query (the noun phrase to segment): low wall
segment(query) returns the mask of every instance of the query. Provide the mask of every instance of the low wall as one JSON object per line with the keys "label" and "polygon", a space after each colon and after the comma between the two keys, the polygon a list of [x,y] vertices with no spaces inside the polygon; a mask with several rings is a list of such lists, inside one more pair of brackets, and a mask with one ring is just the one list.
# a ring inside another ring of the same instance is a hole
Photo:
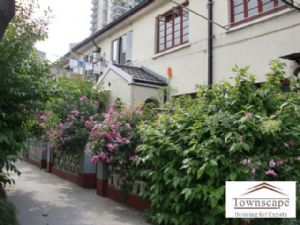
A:
{"label": "low wall", "polygon": [[49,161],[48,166],[52,173],[60,177],[78,185],[84,188],[96,188],[96,166],[91,164],[89,156],[87,153],[83,152],[80,154],[69,154],[65,152],[57,152],[53,154],[53,166]]}
{"label": "low wall", "polygon": [[129,206],[137,210],[142,211],[150,207],[150,203],[139,197],[139,194],[143,193],[146,187],[146,183],[141,181],[135,181],[131,192],[126,195],[121,191],[122,178],[118,175],[114,173],[110,174],[107,167],[108,166],[98,162],[97,167],[97,194],[103,197],[107,197],[113,200]]}

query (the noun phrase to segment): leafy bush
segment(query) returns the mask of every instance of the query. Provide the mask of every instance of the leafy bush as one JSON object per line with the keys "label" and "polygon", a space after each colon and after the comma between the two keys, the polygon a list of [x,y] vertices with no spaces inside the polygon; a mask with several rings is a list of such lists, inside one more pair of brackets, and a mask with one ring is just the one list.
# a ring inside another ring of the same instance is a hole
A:
{"label": "leafy bush", "polygon": [[47,78],[49,71],[49,66],[38,58],[34,46],[37,41],[43,40],[46,36],[46,27],[48,20],[48,15],[33,19],[32,16],[35,6],[33,3],[23,4],[19,2],[16,12],[16,16],[10,24],[3,38],[0,42],[0,127],[0,186],[4,186],[8,182],[12,180],[7,176],[9,172],[13,172],[17,170],[13,165],[10,155],[15,155],[22,147],[22,145],[28,134],[32,114],[37,111],[43,108],[48,97]]}
{"label": "leafy bush", "polygon": [[[274,60],[271,64],[271,71],[267,76],[267,81],[257,88],[254,76],[248,74],[248,68],[233,68],[237,75],[235,84],[226,83],[215,85],[210,88],[202,86],[196,99],[185,97],[169,102],[170,113],[163,113],[154,123],[141,125],[140,130],[143,143],[139,148],[140,152],[137,163],[145,168],[143,174],[148,180],[148,188],[144,196],[152,202],[152,207],[149,218],[156,224],[186,225],[197,224],[230,224],[230,221],[225,219],[225,181],[248,181],[252,180],[267,181],[283,181],[300,181],[300,93],[298,92],[299,80],[294,77],[290,86],[291,92],[283,92],[281,82],[284,78],[284,65]],[[239,220],[233,220],[232,223],[236,224]],[[300,208],[298,195],[298,209]],[[281,219],[275,222],[282,223]],[[275,224],[273,220],[270,224]],[[267,220],[263,221],[268,224]]]}
{"label": "leafy bush", "polygon": [[0,225],[17,225],[17,221],[16,217],[15,210],[14,206],[10,203],[7,202],[5,193],[4,188],[3,190],[0,186]]}

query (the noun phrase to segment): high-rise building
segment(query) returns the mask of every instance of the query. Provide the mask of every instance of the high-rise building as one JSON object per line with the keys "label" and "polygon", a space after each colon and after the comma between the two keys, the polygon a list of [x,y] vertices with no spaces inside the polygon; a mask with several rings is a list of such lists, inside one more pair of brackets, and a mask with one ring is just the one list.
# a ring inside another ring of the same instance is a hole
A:
{"label": "high-rise building", "polygon": [[139,4],[143,0],[92,0],[92,4],[91,25],[91,32],[94,33],[98,30],[105,26],[107,24],[116,19],[120,16],[125,13],[132,8]]}

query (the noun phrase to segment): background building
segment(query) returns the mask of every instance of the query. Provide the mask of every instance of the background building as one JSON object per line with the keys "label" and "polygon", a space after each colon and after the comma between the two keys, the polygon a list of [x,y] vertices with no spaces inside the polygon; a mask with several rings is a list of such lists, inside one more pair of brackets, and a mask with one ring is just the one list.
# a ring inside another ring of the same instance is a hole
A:
{"label": "background building", "polygon": [[125,13],[130,9],[134,7],[139,4],[142,0],[92,0],[92,4],[91,25],[91,32],[94,33],[98,30],[105,26],[107,24],[116,19],[120,16]]}

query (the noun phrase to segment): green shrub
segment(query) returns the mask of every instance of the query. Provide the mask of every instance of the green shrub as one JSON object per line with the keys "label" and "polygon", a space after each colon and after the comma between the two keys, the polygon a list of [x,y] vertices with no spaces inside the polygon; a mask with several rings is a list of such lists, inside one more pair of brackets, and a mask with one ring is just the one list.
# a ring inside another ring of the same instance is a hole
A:
{"label": "green shrub", "polygon": [[[144,196],[152,202],[152,207],[149,213],[150,220],[157,224],[177,225],[206,224],[230,224],[230,221],[225,219],[225,181],[248,181],[252,180],[263,181],[281,181],[300,180],[300,94],[296,89],[299,85],[299,80],[293,77],[293,82],[290,86],[291,92],[282,91],[281,82],[284,78],[284,65],[274,60],[271,64],[271,71],[267,76],[267,82],[257,88],[254,76],[248,74],[248,68],[233,68],[237,75],[235,84],[225,83],[208,87],[200,87],[198,98],[194,99],[183,97],[169,103],[170,113],[164,113],[154,122],[149,125],[145,124],[140,126],[142,140],[144,144],[139,147],[140,157],[136,162],[145,168],[143,174],[148,180],[148,188]],[[231,220],[232,223],[237,224],[239,220]],[[265,224],[272,224],[264,219]],[[278,223],[283,221],[277,219]]]}
{"label": "green shrub", "polygon": [[15,215],[15,210],[14,206],[10,203],[9,204],[6,200],[5,190],[0,187],[0,225],[17,225],[16,214]]}

